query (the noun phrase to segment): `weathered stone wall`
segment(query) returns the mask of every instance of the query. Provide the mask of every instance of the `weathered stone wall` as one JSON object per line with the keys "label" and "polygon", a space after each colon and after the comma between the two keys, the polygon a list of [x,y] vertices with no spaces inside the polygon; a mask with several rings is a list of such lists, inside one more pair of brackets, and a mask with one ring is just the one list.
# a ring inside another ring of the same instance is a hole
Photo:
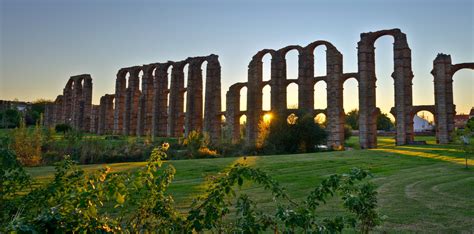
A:
{"label": "weathered stone wall", "polygon": [[75,129],[81,130],[87,132],[91,132],[92,96],[92,77],[88,74],[82,74],[84,75],[71,76],[63,90],[63,95],[59,95],[53,103],[46,105],[44,117],[44,126],[54,127],[57,124],[68,124]]}
{"label": "weathered stone wall", "polygon": [[454,117],[456,113],[453,98],[453,76],[458,70],[465,69],[474,69],[474,63],[465,63],[452,65],[451,55],[442,54],[438,54],[433,63],[433,69],[431,72],[434,77],[435,111],[436,135],[438,144],[446,144],[452,141],[452,133],[455,129],[454,121]]}
{"label": "weathered stone wall", "polygon": [[361,148],[375,148],[377,145],[377,135],[376,120],[381,111],[376,106],[376,93],[375,54],[375,49],[374,44],[377,39],[383,36],[388,35],[394,37],[394,72],[391,74],[395,84],[395,106],[396,130],[397,134],[396,141],[396,145],[403,145],[413,141],[413,122],[411,114],[412,102],[412,81],[413,75],[411,67],[411,52],[406,39],[406,35],[398,29],[396,29],[365,33],[361,33],[361,39],[358,44],[358,59],[359,81],[359,120],[360,144]]}
{"label": "weathered stone wall", "polygon": [[[176,137],[186,135],[191,131],[204,131],[210,134],[213,141],[219,140],[221,123],[220,74],[220,67],[217,55],[211,55],[203,57],[190,57],[183,61],[162,63],[156,63],[120,69],[117,74],[115,98],[114,129],[115,134],[134,135],[150,135],[154,137],[161,136],[171,136]],[[206,73],[206,94],[203,91],[202,63],[207,62]],[[184,67],[188,65],[187,87],[184,86],[185,82]],[[169,80],[168,68],[172,66],[170,79]],[[185,92],[187,103],[184,107]],[[204,95],[206,95],[206,106],[204,100]],[[143,72],[142,78],[138,75]],[[138,86],[141,80],[141,88]]]}
{"label": "weathered stone wall", "polygon": [[[248,82],[233,84],[226,93],[226,112],[221,112],[221,67],[217,55],[190,57],[181,61],[150,64],[119,69],[115,83],[115,94],[102,96],[99,106],[92,106],[92,78],[86,74],[71,77],[66,84],[61,95],[51,104],[47,105],[45,111],[44,125],[51,126],[60,123],[66,123],[77,129],[104,134],[116,134],[161,137],[167,136],[176,137],[185,136],[194,130],[207,132],[215,143],[221,139],[222,116],[225,115],[226,123],[232,142],[240,141],[240,117],[246,114],[246,140],[248,145],[255,145],[259,135],[258,128],[266,111],[262,110],[262,89],[268,84],[271,89],[271,113],[285,117],[296,110],[287,108],[287,86],[293,83],[298,84],[298,109],[314,116],[321,112],[327,115],[328,145],[338,148],[343,146],[344,136],[343,83],[350,78],[355,78],[359,85],[359,134],[361,148],[373,148],[377,146],[377,138],[376,120],[381,111],[376,105],[375,41],[382,36],[390,36],[394,38],[394,70],[392,74],[395,92],[394,98],[395,104],[391,111],[396,120],[396,145],[410,144],[414,140],[413,125],[413,117],[417,110],[426,110],[434,112],[438,143],[448,143],[454,127],[455,106],[453,102],[452,77],[456,71],[466,68],[474,70],[474,63],[453,64],[449,55],[439,54],[433,62],[433,72],[435,87],[435,105],[412,106],[412,81],[411,52],[405,34],[398,29],[391,29],[374,32],[362,33],[358,45],[358,73],[343,73],[343,56],[330,42],[318,40],[305,46],[291,45],[278,50],[268,49],[261,50],[254,55],[248,66]],[[314,76],[314,50],[319,46],[324,46],[326,50],[326,76]],[[325,82],[327,87],[327,109],[314,109],[314,85],[320,81]],[[292,50],[298,51],[298,76],[289,78],[287,74],[286,54]],[[269,81],[263,81],[263,67],[262,58],[267,54],[271,54],[271,77]],[[240,89],[247,87],[247,108],[244,112],[240,110]],[[202,75],[204,62],[206,66],[206,78]],[[187,76],[183,73],[185,66],[189,66]]]}

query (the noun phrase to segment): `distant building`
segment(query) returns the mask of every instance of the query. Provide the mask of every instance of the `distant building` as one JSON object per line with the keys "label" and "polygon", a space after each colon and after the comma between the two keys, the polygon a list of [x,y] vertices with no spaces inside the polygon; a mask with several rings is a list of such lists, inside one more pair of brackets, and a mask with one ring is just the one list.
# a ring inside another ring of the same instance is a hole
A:
{"label": "distant building", "polygon": [[415,115],[413,120],[414,124],[414,131],[417,132],[432,131],[434,128],[434,126],[427,120],[423,118],[418,116],[419,115]]}
{"label": "distant building", "polygon": [[454,120],[455,128],[461,128],[461,129],[465,127],[470,117],[470,115],[465,114],[455,115]]}

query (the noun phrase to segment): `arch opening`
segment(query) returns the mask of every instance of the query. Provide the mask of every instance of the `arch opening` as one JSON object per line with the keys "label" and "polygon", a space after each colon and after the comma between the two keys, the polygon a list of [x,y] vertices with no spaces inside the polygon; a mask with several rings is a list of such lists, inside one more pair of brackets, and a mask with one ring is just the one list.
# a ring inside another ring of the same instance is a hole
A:
{"label": "arch opening", "polygon": [[298,97],[299,88],[297,84],[293,82],[286,87],[286,95],[287,105],[287,109],[297,109],[299,108]]}
{"label": "arch opening", "polygon": [[325,81],[318,81],[314,86],[314,109],[326,109],[327,105],[327,85]]}
{"label": "arch opening", "polygon": [[318,46],[314,49],[313,53],[314,59],[314,77],[321,76],[326,76],[327,72],[326,50],[327,50],[326,46]]}
{"label": "arch opening", "polygon": [[239,100],[240,104],[239,107],[240,105],[240,111],[247,111],[247,91],[248,91],[246,86],[245,86],[241,88],[239,93],[240,95],[238,96],[240,96]]}
{"label": "arch opening", "polygon": [[270,53],[266,53],[262,58],[262,80],[263,82],[272,80],[271,79],[271,64],[272,56]]}
{"label": "arch opening", "polygon": [[271,109],[271,88],[269,84],[268,84],[264,86],[262,90],[262,110],[265,111],[270,111]]}

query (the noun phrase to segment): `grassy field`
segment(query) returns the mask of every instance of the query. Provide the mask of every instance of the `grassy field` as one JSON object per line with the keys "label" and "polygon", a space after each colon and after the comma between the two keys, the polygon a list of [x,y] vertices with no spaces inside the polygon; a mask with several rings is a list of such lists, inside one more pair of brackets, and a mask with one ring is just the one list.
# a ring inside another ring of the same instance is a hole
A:
{"label": "grassy field", "polygon": [[[474,161],[472,156],[469,160],[470,168],[464,169],[464,154],[459,145],[435,145],[432,137],[425,137],[429,145],[403,146],[394,147],[393,139],[387,138],[379,138],[379,148],[371,150],[356,150],[308,154],[265,156],[240,158],[228,158],[168,161],[178,169],[175,179],[169,191],[174,195],[177,207],[184,211],[191,204],[193,196],[201,194],[205,189],[205,177],[219,172],[237,162],[243,162],[253,167],[258,167],[269,173],[286,188],[291,197],[298,199],[304,198],[318,183],[323,178],[331,174],[347,172],[351,167],[358,167],[370,170],[374,176],[372,180],[378,187],[379,210],[386,218],[383,224],[377,231],[400,232],[422,232],[426,233],[439,232],[474,232]],[[257,201],[259,207],[271,211],[271,197],[260,187],[248,183],[243,186],[242,192],[250,194],[253,199]],[[28,168],[31,175],[43,182],[52,178],[54,171],[53,167]],[[342,208],[338,203],[331,201],[320,209],[322,216],[341,212]],[[144,163],[118,163],[109,165],[115,171],[133,170],[144,165]],[[90,172],[102,167],[103,165],[85,165],[84,169]],[[358,138],[352,138],[351,143],[356,144]]]}

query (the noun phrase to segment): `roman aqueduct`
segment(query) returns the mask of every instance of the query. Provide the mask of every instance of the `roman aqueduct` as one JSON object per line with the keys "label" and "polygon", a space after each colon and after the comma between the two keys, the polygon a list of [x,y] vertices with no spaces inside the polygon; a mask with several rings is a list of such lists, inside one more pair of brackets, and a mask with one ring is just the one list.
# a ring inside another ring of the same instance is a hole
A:
{"label": "roman aqueduct", "polygon": [[[359,137],[361,148],[377,148],[376,116],[381,113],[376,104],[375,41],[382,36],[393,36],[394,69],[393,74],[395,95],[394,100],[395,106],[390,110],[396,121],[396,145],[410,144],[414,141],[413,118],[418,111],[424,110],[434,114],[437,141],[442,144],[450,143],[454,126],[455,106],[453,102],[453,74],[462,69],[474,69],[474,63],[452,64],[450,55],[438,54],[433,63],[434,90],[435,100],[434,105],[413,106],[412,97],[412,83],[411,50],[408,45],[406,35],[398,29],[391,29],[374,32],[362,33],[357,47],[358,53],[358,72],[343,73],[343,57],[336,47],[329,42],[320,40],[311,43],[306,46],[291,45],[277,50],[265,49],[256,53],[248,65],[248,81],[232,84],[226,94],[226,112],[221,111],[221,68],[217,55],[198,57],[192,57],[176,62],[156,63],[119,69],[116,79],[115,93],[102,96],[99,105],[92,105],[92,80],[90,75],[71,76],[63,91],[52,104],[47,105],[45,113],[44,124],[50,126],[60,123],[66,123],[78,129],[99,134],[147,135],[163,137],[177,137],[185,135],[194,130],[207,132],[215,143],[222,138],[223,119],[233,141],[240,141],[240,117],[246,115],[246,143],[255,146],[259,132],[258,126],[266,113],[263,109],[262,89],[268,85],[271,90],[270,112],[279,115],[288,115],[297,111],[314,114],[325,113],[327,117],[328,145],[336,147],[342,146],[344,141],[345,110],[343,108],[343,84],[347,79],[354,78],[358,81],[359,103]],[[320,46],[326,47],[326,76],[314,76],[314,50]],[[327,109],[314,109],[314,85],[321,81],[327,84]],[[288,80],[287,73],[286,54],[293,50],[298,51],[298,78]],[[287,107],[287,86],[293,83],[298,85],[298,111]],[[262,58],[269,53],[271,57],[271,79],[263,82],[263,65]],[[247,87],[247,108],[243,111],[240,107],[240,89]],[[203,77],[202,65],[206,63],[206,76]],[[183,71],[187,65],[187,80]]]}

